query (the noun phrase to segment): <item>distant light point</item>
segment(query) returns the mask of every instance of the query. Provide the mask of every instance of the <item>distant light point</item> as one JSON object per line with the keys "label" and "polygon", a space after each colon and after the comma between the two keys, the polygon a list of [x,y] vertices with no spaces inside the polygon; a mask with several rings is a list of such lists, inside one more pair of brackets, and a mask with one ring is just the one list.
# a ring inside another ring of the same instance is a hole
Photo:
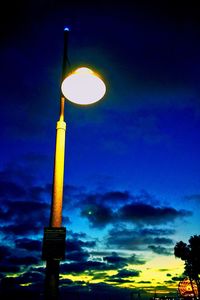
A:
{"label": "distant light point", "polygon": [[69,27],[65,27],[64,30],[65,31],[70,31]]}

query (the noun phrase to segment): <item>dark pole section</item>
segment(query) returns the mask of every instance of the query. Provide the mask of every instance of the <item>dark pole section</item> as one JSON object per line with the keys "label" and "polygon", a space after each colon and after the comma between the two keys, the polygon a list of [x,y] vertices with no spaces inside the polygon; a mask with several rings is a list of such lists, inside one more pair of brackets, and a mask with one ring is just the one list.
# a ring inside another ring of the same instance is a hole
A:
{"label": "dark pole section", "polygon": [[62,73],[61,82],[62,82],[66,76],[69,71],[69,65],[70,67],[68,56],[68,43],[69,29],[70,28],[66,27],[64,29],[64,41],[63,58]]}
{"label": "dark pole section", "polygon": [[45,295],[44,299],[47,300],[58,300],[59,298],[59,270],[60,264],[59,260],[49,259],[46,263],[45,285]]}
{"label": "dark pole section", "polygon": [[[43,247],[44,251],[43,255],[46,262],[45,285],[44,298],[46,300],[57,300],[60,298],[59,291],[59,278],[60,260],[64,260],[64,253],[65,237],[60,239],[63,241],[62,245],[58,245],[59,236],[55,237],[55,230],[62,231],[66,229],[60,226],[62,226],[61,222],[61,218],[59,218],[60,221],[56,222],[51,221],[55,218],[56,211],[53,210],[51,205],[50,223],[49,230],[49,236],[45,237],[44,234]],[[68,38],[69,28],[65,27],[64,30],[64,42],[63,59],[61,79],[61,83],[66,76],[69,71],[70,66],[68,56]],[[58,125],[59,123],[62,128],[64,130],[66,126],[64,120],[64,104],[65,100],[61,92],[60,105],[60,118],[57,124],[57,130],[56,136],[59,136],[61,140],[64,141],[64,137],[65,133],[63,133],[61,138],[58,131],[60,128]],[[56,203],[55,199],[55,185],[52,192],[52,198]],[[64,154],[64,143],[61,150],[60,148],[58,153],[63,152]],[[61,253],[57,254],[57,250],[60,249]],[[62,199],[59,199],[59,205],[62,201]],[[61,232],[62,237],[64,232]],[[61,215],[62,213],[62,206],[61,208]],[[56,155],[59,157],[60,159],[60,155]],[[63,162],[63,168],[64,166],[64,160]],[[54,170],[54,176],[55,174],[55,168]],[[51,242],[47,241],[50,240]],[[57,144],[60,145],[60,143]],[[57,183],[56,186],[57,189]],[[59,193],[59,187],[58,190]]]}

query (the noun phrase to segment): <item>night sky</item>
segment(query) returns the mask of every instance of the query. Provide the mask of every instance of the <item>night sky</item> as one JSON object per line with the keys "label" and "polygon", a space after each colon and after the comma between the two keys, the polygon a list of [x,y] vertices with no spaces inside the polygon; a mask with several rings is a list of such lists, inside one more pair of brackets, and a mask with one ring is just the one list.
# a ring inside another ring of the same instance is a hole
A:
{"label": "night sky", "polygon": [[178,283],[183,276],[184,265],[182,261],[174,257],[173,250],[176,243],[181,240],[187,242],[191,235],[200,234],[200,158],[200,15],[194,2],[185,4],[180,1],[133,1],[131,5],[124,1],[112,5],[105,1],[95,3],[71,1],[7,1],[1,9],[0,86],[1,110],[0,207],[0,270],[1,290],[24,294],[34,292],[42,297],[45,267],[45,263],[41,258],[43,230],[49,223],[56,125],[59,115],[60,84],[63,53],[63,30],[66,25],[70,27],[68,51],[71,69],[81,66],[90,67],[100,73],[106,83],[107,91],[103,99],[97,103],[84,107],[66,101],[65,116],[67,125],[63,211],[63,226],[67,228],[66,260],[62,262],[60,272],[60,288],[63,298],[70,294],[71,299],[110,299],[129,299],[140,294],[142,298],[154,296],[155,291],[160,295],[176,295]]}

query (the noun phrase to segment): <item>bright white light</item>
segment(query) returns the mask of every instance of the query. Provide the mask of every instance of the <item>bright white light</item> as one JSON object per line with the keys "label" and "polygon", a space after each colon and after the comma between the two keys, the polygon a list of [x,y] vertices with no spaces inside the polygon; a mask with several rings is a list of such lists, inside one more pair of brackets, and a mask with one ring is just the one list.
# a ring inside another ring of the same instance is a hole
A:
{"label": "bright white light", "polygon": [[104,95],[106,91],[106,88],[104,83],[100,77],[94,72],[88,68],[84,67],[82,67],[73,72],[73,73],[66,78],[64,80],[62,83],[61,88],[63,95],[70,101],[78,104],[85,105],[94,103],[100,100]]}

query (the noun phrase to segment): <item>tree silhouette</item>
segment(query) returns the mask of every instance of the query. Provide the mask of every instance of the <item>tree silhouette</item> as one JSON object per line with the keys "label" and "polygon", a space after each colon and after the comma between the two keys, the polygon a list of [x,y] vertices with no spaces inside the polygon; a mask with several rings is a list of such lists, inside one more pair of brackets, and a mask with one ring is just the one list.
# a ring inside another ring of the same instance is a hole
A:
{"label": "tree silhouette", "polygon": [[[200,271],[200,235],[193,235],[195,236],[191,236],[187,244],[181,241],[177,243],[176,244],[174,248],[174,255],[184,261],[185,263],[184,271],[185,275],[189,277],[192,286],[192,281],[193,280],[194,280],[197,286],[198,292],[198,297],[200,294],[200,277],[199,279]],[[195,296],[193,285],[192,287],[195,298],[196,294]]]}

